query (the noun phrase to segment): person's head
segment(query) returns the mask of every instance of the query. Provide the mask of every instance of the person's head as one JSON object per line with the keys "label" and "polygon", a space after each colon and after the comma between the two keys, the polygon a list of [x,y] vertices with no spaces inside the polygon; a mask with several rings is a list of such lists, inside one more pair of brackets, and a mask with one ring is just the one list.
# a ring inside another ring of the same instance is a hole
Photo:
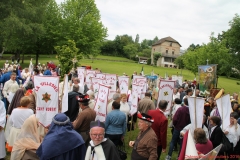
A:
{"label": "person's head", "polygon": [[145,97],[151,97],[151,93],[150,92],[146,92],[145,95]]}
{"label": "person's head", "polygon": [[205,131],[201,128],[196,128],[194,131],[194,139],[196,143],[205,144],[207,143],[207,140]]}
{"label": "person's head", "polygon": [[233,102],[232,108],[235,112],[238,108],[238,102]]}
{"label": "person's head", "polygon": [[16,79],[16,73],[14,72],[12,72],[10,77],[11,79],[11,80],[15,81]]}
{"label": "person's head", "polygon": [[239,117],[237,112],[233,112],[231,113],[230,114],[230,124],[233,125],[234,123],[234,121],[238,120]]}
{"label": "person's head", "polygon": [[27,96],[25,96],[21,98],[20,101],[20,105],[23,107],[28,107],[28,106],[30,103],[31,102],[29,97]]}
{"label": "person's head", "polygon": [[178,89],[176,88],[175,89],[174,87],[173,92],[175,95],[178,91]]}
{"label": "person's head", "polygon": [[77,98],[78,103],[79,101],[79,105],[82,110],[88,107],[88,103],[90,100],[89,95],[85,94],[86,95],[79,95]]}
{"label": "person's head", "polygon": [[90,122],[90,137],[93,142],[95,146],[101,143],[104,137],[105,131],[105,127],[104,123],[99,121],[99,120],[95,121]]}
{"label": "person's head", "polygon": [[186,90],[186,94],[189,96],[192,96],[193,94],[193,92],[191,88],[190,88]]}
{"label": "person's head", "polygon": [[117,93],[116,92],[113,96],[113,100],[119,102],[120,104],[121,98],[121,94]]}
{"label": "person's head", "polygon": [[179,98],[175,98],[174,102],[175,104],[179,104],[179,106],[182,102]]}
{"label": "person's head", "polygon": [[29,71],[29,69],[27,68],[25,68],[25,73],[28,73]]}
{"label": "person's head", "polygon": [[237,93],[233,93],[233,99],[238,100],[238,94]]}
{"label": "person's head", "polygon": [[115,110],[120,109],[120,103],[116,101],[115,100],[112,104],[112,108]]}
{"label": "person's head", "polygon": [[165,100],[160,100],[159,105],[158,104],[159,109],[160,109],[164,112],[166,109],[168,105],[168,102]]}
{"label": "person's head", "polygon": [[209,122],[210,125],[213,126],[219,126],[221,124],[221,120],[220,117],[216,116],[211,116]]}
{"label": "person's head", "polygon": [[78,84],[74,84],[73,87],[73,92],[78,92],[79,90],[79,85]]}
{"label": "person's head", "polygon": [[34,75],[38,75],[40,71],[38,69],[34,69]]}
{"label": "person's head", "polygon": [[79,84],[80,82],[79,78],[74,78],[73,81],[74,84]]}
{"label": "person's head", "polygon": [[127,100],[127,94],[123,93],[125,94],[121,94],[121,100],[124,104]]}
{"label": "person's head", "polygon": [[178,91],[181,92],[185,89],[181,86],[181,88],[180,86]]}
{"label": "person's head", "polygon": [[195,96],[199,96],[200,92],[199,88],[198,90],[197,88],[195,91]]}
{"label": "person's head", "polygon": [[151,126],[154,121],[151,116],[148,115],[144,113],[140,114],[142,113],[138,113],[137,116],[139,118],[138,122],[138,126],[140,131],[144,131],[150,127],[151,127]]}

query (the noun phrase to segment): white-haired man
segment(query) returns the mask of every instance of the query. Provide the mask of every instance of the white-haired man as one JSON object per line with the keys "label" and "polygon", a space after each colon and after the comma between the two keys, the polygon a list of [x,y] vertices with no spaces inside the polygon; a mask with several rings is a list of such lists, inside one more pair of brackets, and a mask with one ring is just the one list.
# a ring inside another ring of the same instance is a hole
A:
{"label": "white-haired man", "polygon": [[85,160],[100,160],[104,159],[109,160],[120,160],[119,154],[116,147],[110,139],[104,138],[105,132],[105,127],[104,123],[98,120],[96,121],[92,121],[90,124],[90,132],[89,132],[91,140],[87,149]]}

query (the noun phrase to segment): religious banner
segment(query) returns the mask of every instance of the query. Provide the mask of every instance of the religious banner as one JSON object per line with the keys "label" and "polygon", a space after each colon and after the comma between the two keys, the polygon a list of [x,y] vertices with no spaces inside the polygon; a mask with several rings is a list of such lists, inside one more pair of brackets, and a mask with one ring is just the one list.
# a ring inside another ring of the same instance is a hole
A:
{"label": "religious banner", "polygon": [[137,82],[139,89],[140,87],[140,92],[137,94],[139,94],[139,98],[142,99],[145,97],[145,93],[146,93],[148,87],[147,80],[144,76],[143,78],[137,78],[136,80],[136,84]]}
{"label": "religious banner", "polygon": [[102,122],[104,122],[106,118],[107,110],[108,97],[109,93],[109,88],[107,86],[100,84],[99,85],[99,90],[96,102],[94,109],[96,112],[96,120],[98,120]]}
{"label": "religious banner", "polygon": [[106,79],[106,75],[102,73],[97,73],[96,76],[96,78],[105,79]]}
{"label": "religious banner", "polygon": [[90,88],[91,84],[92,86],[91,82],[91,78],[94,77],[95,77],[95,70],[86,70],[86,78],[85,82],[88,88]]}
{"label": "religious banner", "polygon": [[230,114],[232,110],[230,99],[230,95],[228,94],[227,94],[216,100],[217,106],[220,116],[222,120],[222,130],[225,130],[227,127],[228,126],[230,125]]}
{"label": "religious banner", "polygon": [[40,123],[45,127],[46,127],[51,124],[52,120],[53,117],[58,113],[59,89],[59,77],[47,76],[34,76],[34,83],[36,95],[36,116],[39,120]]}
{"label": "religious banner", "polygon": [[65,75],[63,85],[63,89],[61,90],[63,90],[61,94],[62,98],[61,99],[61,112],[63,113],[67,111],[68,111],[68,75]]}
{"label": "religious banner", "polygon": [[203,98],[195,97],[188,97],[188,100],[189,112],[192,126],[191,124],[191,133],[193,133],[193,131],[197,128],[202,128],[203,115],[204,107],[205,100]]}
{"label": "religious banner", "polygon": [[136,84],[132,84],[132,92],[129,97],[129,101],[131,102],[130,111],[129,113],[132,115],[133,115],[137,112],[138,102],[138,85]]}
{"label": "religious banner", "polygon": [[120,76],[118,77],[118,81],[120,92],[121,94],[125,93],[126,95],[128,93],[129,85],[129,77],[125,76]]}
{"label": "religious banner", "polygon": [[210,90],[211,89],[216,88],[217,80],[217,74],[216,76],[217,70],[217,64],[210,64],[208,65],[200,65],[198,66],[199,80],[199,90],[203,92],[206,90]]}
{"label": "religious banner", "polygon": [[197,149],[196,148],[194,140],[192,135],[191,132],[188,132],[187,142],[186,146],[185,155],[185,160],[188,159],[197,159],[199,158]]}
{"label": "religious banner", "polygon": [[173,91],[175,83],[175,81],[165,80],[161,79],[159,85],[158,100],[157,104],[159,104],[160,100],[165,100],[169,103],[168,104],[167,108],[164,114],[167,115],[169,115],[171,106],[172,105]]}
{"label": "religious banner", "polygon": [[116,91],[116,86],[117,78],[116,74],[106,74],[106,85],[109,86],[110,86],[110,88],[109,97],[107,98],[112,99],[114,93],[115,95]]}
{"label": "religious banner", "polygon": [[95,99],[96,99],[98,95],[99,85],[100,84],[104,84],[103,80],[104,82],[105,80],[104,79],[96,78],[97,77],[92,77],[91,79],[94,93]]}
{"label": "religious banner", "polygon": [[77,68],[78,76],[78,77],[80,81],[81,86],[84,86],[85,72],[85,68],[81,67],[79,67]]}
{"label": "religious banner", "polygon": [[132,83],[135,84],[137,84],[137,79],[142,78],[146,78],[144,76],[134,75],[133,76]]}

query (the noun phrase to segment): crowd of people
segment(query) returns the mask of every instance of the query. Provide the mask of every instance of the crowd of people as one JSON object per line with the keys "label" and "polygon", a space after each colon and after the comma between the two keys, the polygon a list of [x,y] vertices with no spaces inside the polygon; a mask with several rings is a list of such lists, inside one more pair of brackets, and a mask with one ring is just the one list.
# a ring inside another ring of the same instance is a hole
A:
{"label": "crowd of people", "polygon": [[[201,97],[196,84],[184,82],[182,86],[175,86],[173,94],[173,103],[171,106],[170,116],[165,114],[169,102],[165,100],[161,100],[157,103],[158,93],[159,89],[155,84],[148,88],[144,98],[138,100],[138,112],[132,115],[129,113],[132,107],[130,98],[131,94],[123,94],[116,92],[108,103],[107,107],[107,113],[105,122],[96,121],[96,113],[94,109],[96,101],[92,87],[89,88],[85,85],[81,85],[76,73],[71,74],[68,90],[68,110],[64,113],[59,113],[54,116],[51,123],[48,127],[43,127],[35,116],[36,112],[36,93],[34,90],[34,84],[32,76],[37,75],[55,76],[59,74],[52,73],[60,70],[50,61],[45,68],[40,65],[32,70],[32,73],[29,68],[19,73],[17,67],[6,66],[7,72],[2,74],[0,80],[2,84],[0,107],[0,160],[6,157],[6,151],[11,153],[11,160],[24,159],[39,159],[43,160],[52,159],[72,159],[99,160],[104,159],[108,160],[117,159],[121,159],[117,148],[125,143],[132,147],[131,160],[156,160],[161,158],[161,153],[167,153],[166,160],[170,160],[174,151],[178,151],[179,160],[184,149],[181,147],[187,134],[192,134],[195,141],[195,146],[200,156],[206,154],[221,144],[223,132],[231,143],[233,147],[228,151],[219,153],[218,155],[230,155],[232,160],[234,154],[236,160],[240,152],[240,144],[239,140],[240,134],[239,118],[240,114],[240,106],[238,103],[238,96],[235,92],[231,97],[232,109],[230,116],[230,125],[223,131],[221,127],[221,118],[217,106],[215,97],[202,97],[206,99],[203,112],[202,127],[192,130],[188,102],[187,98],[192,96]],[[128,131],[134,130],[136,126],[139,128],[139,135],[129,142],[124,139]],[[172,130],[172,137],[170,143],[167,143],[167,131],[169,126]],[[169,146],[168,153],[166,147]]]}

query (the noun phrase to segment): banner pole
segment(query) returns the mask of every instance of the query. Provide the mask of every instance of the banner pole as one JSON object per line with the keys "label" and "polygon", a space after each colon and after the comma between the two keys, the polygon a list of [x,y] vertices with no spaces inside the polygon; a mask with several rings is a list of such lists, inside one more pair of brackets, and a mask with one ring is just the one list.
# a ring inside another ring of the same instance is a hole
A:
{"label": "banner pole", "polygon": [[[131,115],[131,119],[130,130],[129,129],[130,134],[128,138],[128,142],[130,142],[132,134],[132,130],[133,120],[133,115]],[[128,146],[129,148],[129,145]]]}
{"label": "banner pole", "polygon": [[63,97],[65,85],[65,79],[67,75],[66,74],[64,75],[63,86],[61,96],[61,100],[60,107],[61,111],[60,114],[62,111],[62,102],[63,98],[62,100]]}

